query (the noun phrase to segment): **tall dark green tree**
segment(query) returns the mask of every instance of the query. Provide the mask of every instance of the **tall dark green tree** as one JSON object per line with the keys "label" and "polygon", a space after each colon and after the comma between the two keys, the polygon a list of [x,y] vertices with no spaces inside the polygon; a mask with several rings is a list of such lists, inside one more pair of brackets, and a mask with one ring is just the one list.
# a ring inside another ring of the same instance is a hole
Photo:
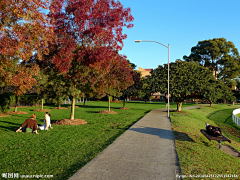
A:
{"label": "tall dark green tree", "polygon": [[224,38],[216,38],[207,40],[201,41],[199,41],[197,45],[191,48],[191,54],[188,56],[183,56],[183,59],[187,61],[188,62],[192,61],[193,62],[197,62],[203,66],[207,67],[211,70],[215,72],[215,76],[219,79],[221,79],[225,82],[232,85],[235,85],[235,81],[233,79],[237,77],[240,73],[240,62],[239,51],[231,41],[228,41]]}
{"label": "tall dark green tree", "polygon": [[208,100],[210,104],[210,107],[212,107],[212,104],[218,100],[228,100],[232,102],[235,98],[231,89],[225,84],[220,80],[216,80],[213,76],[205,85],[204,89],[202,90],[200,94],[201,94],[200,98]]}
{"label": "tall dark green tree", "polygon": [[134,69],[131,73],[131,74],[133,78],[134,84],[131,86],[130,86],[121,93],[123,93],[122,96],[124,100],[123,104],[123,108],[125,108],[125,102],[128,97],[135,97],[139,96],[139,94],[142,89],[143,84],[141,80],[141,73],[135,70]]}
{"label": "tall dark green tree", "polygon": [[[171,96],[173,99],[177,104],[177,111],[181,111],[182,102],[188,98],[195,96],[199,96],[198,93],[202,91],[204,89],[205,85],[212,77],[212,71],[201,66],[198,63],[194,62],[188,62],[179,60],[174,63],[170,63],[170,73],[169,77],[170,81],[169,80],[170,92]],[[151,72],[151,76],[148,81],[151,87],[152,92],[156,92],[167,93],[168,91],[168,82],[167,84],[168,76],[167,78],[168,71],[168,67],[166,63],[164,66],[159,66],[158,68]]]}

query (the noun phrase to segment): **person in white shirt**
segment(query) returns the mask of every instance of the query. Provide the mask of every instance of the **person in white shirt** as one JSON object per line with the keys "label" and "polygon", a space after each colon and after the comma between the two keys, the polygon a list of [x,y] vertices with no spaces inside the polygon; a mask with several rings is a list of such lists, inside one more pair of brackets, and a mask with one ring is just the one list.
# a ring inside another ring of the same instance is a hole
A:
{"label": "person in white shirt", "polygon": [[48,127],[49,129],[49,126],[52,130],[53,127],[51,125],[50,115],[47,111],[45,114],[44,124],[42,125],[38,125],[38,129],[41,130],[45,130],[49,131]]}

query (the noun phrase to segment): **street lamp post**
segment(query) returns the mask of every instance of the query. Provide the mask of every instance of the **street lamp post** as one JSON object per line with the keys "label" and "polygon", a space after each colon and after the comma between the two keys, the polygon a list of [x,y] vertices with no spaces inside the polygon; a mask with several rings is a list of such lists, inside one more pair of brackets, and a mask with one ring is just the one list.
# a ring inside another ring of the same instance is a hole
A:
{"label": "street lamp post", "polygon": [[168,48],[168,118],[169,116],[169,108],[170,104],[169,99],[169,61],[170,51],[170,47],[169,43],[168,46],[165,45],[156,41],[142,40],[135,40],[135,42],[154,42],[159,44],[163,46]]}

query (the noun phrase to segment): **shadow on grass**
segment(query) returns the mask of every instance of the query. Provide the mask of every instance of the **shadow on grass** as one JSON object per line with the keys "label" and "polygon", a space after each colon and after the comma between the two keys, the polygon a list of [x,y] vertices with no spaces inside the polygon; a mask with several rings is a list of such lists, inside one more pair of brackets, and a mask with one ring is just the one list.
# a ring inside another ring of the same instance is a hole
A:
{"label": "shadow on grass", "polygon": [[[233,109],[226,109],[222,110],[219,110],[212,113],[206,118],[208,118],[213,121],[217,124],[220,125],[219,123],[229,124],[230,125],[234,125],[234,123],[232,119],[232,113]],[[229,114],[229,116],[226,116],[226,118],[222,120],[221,120],[224,114],[225,115],[226,115]],[[220,122],[219,120],[220,118]]]}
{"label": "shadow on grass", "polygon": [[0,129],[3,129],[3,131],[15,131],[22,125],[15,126],[9,125],[11,126],[0,126]]}
{"label": "shadow on grass", "polygon": [[3,129],[5,131],[15,131],[22,125],[20,124],[7,121],[0,121],[0,123],[5,123],[8,125],[0,126],[0,129]]}
{"label": "shadow on grass", "polygon": [[[6,123],[2,125],[1,124],[0,129],[1,129],[5,131],[15,131],[23,124],[19,123],[14,123],[10,121],[0,121],[0,123]],[[22,123],[26,122],[25,121],[24,119]]]}

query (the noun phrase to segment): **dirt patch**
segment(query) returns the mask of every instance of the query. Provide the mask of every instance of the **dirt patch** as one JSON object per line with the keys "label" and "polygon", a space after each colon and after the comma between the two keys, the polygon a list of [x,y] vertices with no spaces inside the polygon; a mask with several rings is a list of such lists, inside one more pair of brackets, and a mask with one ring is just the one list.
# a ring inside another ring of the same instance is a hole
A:
{"label": "dirt patch", "polygon": [[61,107],[56,107],[54,108],[51,109],[67,109],[69,108]]}
{"label": "dirt patch", "polygon": [[170,112],[175,112],[185,114],[191,114],[189,112],[181,111],[174,110],[170,110]]}
{"label": "dirt patch", "polygon": [[99,113],[106,114],[119,114],[117,112],[105,110],[104,111],[100,111]]}
{"label": "dirt patch", "polygon": [[[42,105],[35,105],[37,106],[33,105],[29,105],[31,106],[17,106],[17,108],[25,108],[34,107],[38,107]],[[12,108],[16,108],[14,107],[9,107]]]}
{"label": "dirt patch", "polygon": [[[78,106],[73,106],[76,108],[78,108]],[[68,106],[68,108],[71,108],[71,106]]]}
{"label": "dirt patch", "polygon": [[11,111],[7,113],[10,114],[30,114],[27,112],[23,111],[19,111],[15,112]]}
{"label": "dirt patch", "polygon": [[205,107],[214,108],[216,107],[211,106],[213,107],[209,106],[205,106]]}
{"label": "dirt patch", "polygon": [[59,120],[51,124],[58,125],[81,125],[86,124],[88,123],[84,120],[80,119],[69,120],[71,119],[61,119],[63,120]]}
{"label": "dirt patch", "polygon": [[128,110],[126,109],[130,109],[132,108],[122,107],[118,109]]}
{"label": "dirt patch", "polygon": [[46,109],[41,110],[43,109],[37,109],[32,111],[43,112],[47,112],[52,110]]}
{"label": "dirt patch", "polygon": [[0,114],[0,117],[7,117],[12,115],[3,114]]}
{"label": "dirt patch", "polygon": [[[110,101],[110,103],[124,103],[121,101]],[[109,101],[104,101],[107,102]]]}

